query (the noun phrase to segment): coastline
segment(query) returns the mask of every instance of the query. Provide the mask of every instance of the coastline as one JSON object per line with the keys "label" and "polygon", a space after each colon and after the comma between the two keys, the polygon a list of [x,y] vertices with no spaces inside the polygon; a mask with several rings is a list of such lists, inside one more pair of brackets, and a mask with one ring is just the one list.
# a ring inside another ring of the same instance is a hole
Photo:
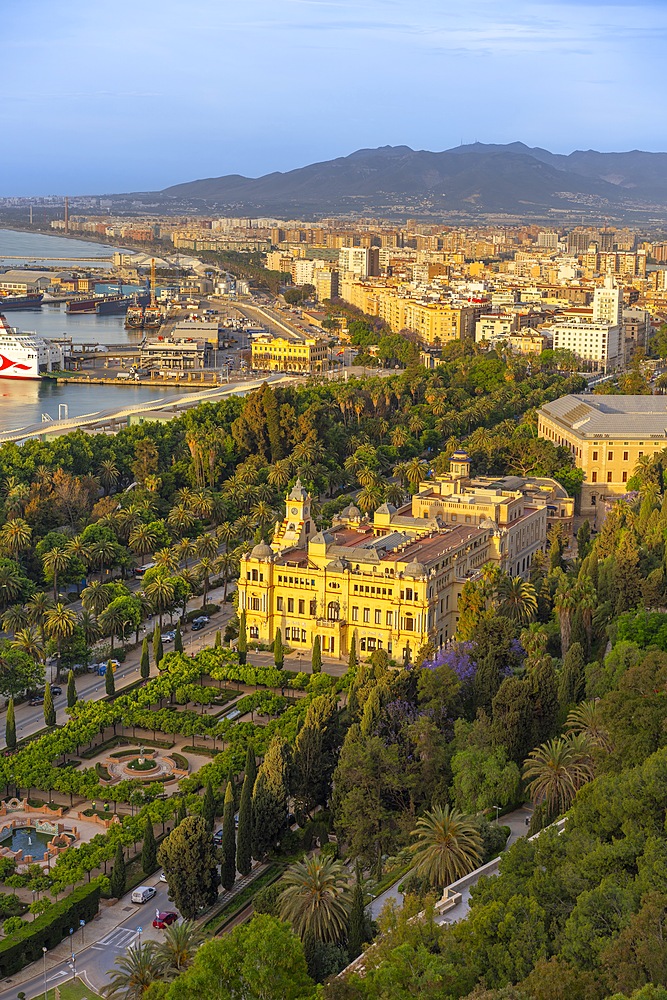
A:
{"label": "coastline", "polygon": [[[15,224],[7,224],[0,218],[0,230],[30,235],[34,235],[78,241],[84,243],[91,243],[110,248],[117,252],[131,254],[146,253],[142,245],[134,248],[128,247],[119,247],[115,242],[111,242],[97,234],[95,236],[88,234],[57,232],[34,227],[21,228]],[[87,263],[96,259],[92,258],[81,258]]]}

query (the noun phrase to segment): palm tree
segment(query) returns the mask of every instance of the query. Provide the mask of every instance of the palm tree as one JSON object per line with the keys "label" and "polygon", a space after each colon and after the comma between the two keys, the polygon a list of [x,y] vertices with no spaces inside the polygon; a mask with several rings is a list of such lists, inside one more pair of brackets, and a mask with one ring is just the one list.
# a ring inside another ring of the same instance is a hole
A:
{"label": "palm tree", "polygon": [[264,501],[260,501],[251,508],[250,514],[254,519],[259,528],[263,531],[271,524],[275,522],[276,518],[276,513],[269,504]]}
{"label": "palm tree", "polygon": [[216,535],[219,542],[224,544],[226,549],[230,548],[231,543],[235,541],[237,537],[235,526],[230,521],[224,521],[216,528]]}
{"label": "palm tree", "polygon": [[267,478],[268,483],[277,490],[282,491],[288,485],[290,478],[290,464],[288,460],[283,459],[278,461],[271,466],[268,471]]}
{"label": "palm tree", "polygon": [[612,750],[612,742],[608,732],[603,722],[600,701],[592,700],[586,702],[582,702],[570,711],[567,718],[566,727],[570,732],[585,736],[591,745],[599,747],[608,752]]}
{"label": "palm tree", "polygon": [[408,429],[402,425],[398,425],[391,431],[390,439],[393,447],[399,449],[405,445],[409,441],[410,437]]}
{"label": "palm tree", "polygon": [[336,943],[342,940],[346,934],[350,899],[348,875],[340,861],[330,857],[314,856],[294,865],[283,878],[284,889],[278,899],[280,917],[291,924],[293,929],[302,939],[309,935],[318,941]]}
{"label": "palm tree", "polygon": [[218,542],[215,535],[207,533],[197,538],[196,547],[198,557],[212,559],[217,555],[218,549]]}
{"label": "palm tree", "polygon": [[205,607],[207,603],[208,592],[210,588],[210,580],[211,576],[215,570],[215,566],[213,562],[210,558],[206,557],[201,559],[196,569],[198,578],[202,585],[203,591],[203,601],[202,606]]}
{"label": "palm tree", "polygon": [[500,601],[498,609],[501,614],[513,621],[524,626],[534,619],[537,611],[537,597],[534,586],[518,576],[514,577],[505,576],[500,580],[497,590]]}
{"label": "palm tree", "polygon": [[115,607],[111,604],[100,613],[98,621],[99,627],[103,633],[109,636],[111,640],[111,651],[113,654],[114,648],[114,640],[115,636],[124,636],[125,626],[127,623],[124,613],[118,606]]}
{"label": "palm tree", "polygon": [[44,644],[40,640],[39,635],[33,627],[18,629],[15,633],[14,638],[11,642],[11,647],[26,653],[30,656],[37,662],[42,661],[44,657]]}
{"label": "palm tree", "polygon": [[128,544],[131,550],[142,557],[142,565],[145,565],[145,557],[154,550],[158,540],[157,531],[151,525],[142,522],[133,527],[129,534]]}
{"label": "palm tree", "polygon": [[197,517],[205,521],[211,517],[214,506],[214,502],[210,493],[206,490],[198,490],[193,497],[193,508]]}
{"label": "palm tree", "polygon": [[68,543],[66,550],[70,556],[70,557],[79,559],[87,568],[89,563],[91,554],[89,545],[82,541],[81,536],[77,536]]}
{"label": "palm tree", "polygon": [[25,627],[29,622],[29,616],[27,611],[22,605],[17,604],[9,606],[2,616],[2,627],[4,631],[9,631],[15,634],[19,630]]}
{"label": "palm tree", "polygon": [[223,599],[223,603],[226,601],[229,578],[233,578],[238,573],[239,563],[239,558],[234,552],[226,551],[219,556],[216,563],[216,567],[222,575],[224,583]]}
{"label": "palm tree", "polygon": [[580,787],[594,777],[590,754],[590,744],[584,736],[575,736],[554,738],[533,750],[524,764],[524,775],[529,793],[534,804],[545,803],[549,820],[567,810]]}
{"label": "palm tree", "polygon": [[151,580],[145,587],[145,592],[154,609],[158,613],[160,628],[162,628],[162,619],[165,612],[173,601],[175,590],[173,582],[171,579],[162,575],[158,575]]}
{"label": "palm tree", "polygon": [[53,580],[53,599],[55,603],[58,598],[58,578],[60,574],[66,571],[70,563],[70,556],[65,548],[56,546],[44,554],[42,558],[43,569],[46,575],[50,575]]}
{"label": "palm tree", "polygon": [[183,560],[186,570],[188,567],[188,560],[196,554],[196,544],[192,539],[184,538],[174,547],[178,558],[179,563]]}
{"label": "palm tree", "polygon": [[587,651],[590,652],[592,642],[593,624],[593,615],[598,605],[597,593],[592,580],[589,575],[584,575],[584,577],[577,581],[575,588],[577,599],[577,605],[581,611],[587,639]]}
{"label": "palm tree", "polygon": [[102,632],[96,617],[91,611],[84,609],[78,617],[78,622],[82,630],[86,643],[90,648],[101,636]]}
{"label": "palm tree", "polygon": [[132,945],[127,949],[126,953],[116,957],[114,964],[115,968],[109,971],[110,984],[105,991],[106,997],[122,1000],[140,1000],[153,982],[162,978],[161,964],[157,954],[157,946],[155,942],[149,941],[138,945]]}
{"label": "palm tree", "polygon": [[58,603],[45,613],[44,620],[45,629],[50,638],[54,638],[57,643],[57,676],[60,677],[60,666],[62,643],[63,639],[69,638],[74,632],[77,622],[76,614],[62,603]]}
{"label": "palm tree", "polygon": [[21,593],[23,586],[23,581],[18,566],[11,564],[0,567],[0,606],[4,607]]}
{"label": "palm tree", "polygon": [[5,514],[8,519],[20,516],[23,512],[30,497],[30,489],[28,485],[16,482],[15,484],[10,486],[8,481],[4,506],[5,508]]}
{"label": "palm tree", "polygon": [[201,930],[193,920],[184,920],[179,923],[175,923],[166,928],[163,938],[156,950],[156,954],[162,975],[167,979],[171,980],[189,967],[199,946],[204,941],[204,936]]}
{"label": "palm tree", "polygon": [[53,604],[51,597],[45,592],[35,592],[26,604],[30,624],[39,628],[42,646],[45,644],[44,618],[46,613]]}
{"label": "palm tree", "polygon": [[177,535],[182,536],[186,534],[195,524],[196,518],[192,508],[183,504],[179,504],[171,509],[167,517],[167,522],[169,526]]}
{"label": "palm tree", "polygon": [[83,608],[88,611],[98,615],[103,611],[114,598],[113,589],[113,585],[99,581],[92,581],[82,592],[81,597]]}
{"label": "palm tree", "polygon": [[13,558],[17,558],[19,554],[30,546],[32,530],[29,524],[23,519],[18,517],[6,522],[0,530],[0,548],[6,552]]}
{"label": "palm tree", "polygon": [[472,871],[481,860],[482,844],[481,835],[469,817],[456,810],[451,810],[449,806],[435,806],[418,819],[415,830],[411,834],[418,839],[413,849],[416,862],[415,869],[416,873],[427,877],[434,886],[442,889]]}
{"label": "palm tree", "polygon": [[113,459],[105,459],[100,464],[98,472],[98,477],[107,495],[111,492],[112,488],[116,486],[120,478],[120,473]]}
{"label": "palm tree", "polygon": [[384,497],[384,491],[383,486],[377,482],[366,486],[360,491],[357,499],[358,507],[365,513],[369,513],[374,510],[381,504]]}
{"label": "palm tree", "polygon": [[243,516],[239,517],[234,524],[234,529],[237,537],[245,540],[251,538],[254,532],[254,526],[250,517],[244,514]]}
{"label": "palm tree", "polygon": [[417,492],[419,485],[425,478],[428,471],[428,464],[422,459],[418,457],[414,457],[407,463],[406,470],[407,479],[413,493]]}
{"label": "palm tree", "polygon": [[116,544],[110,540],[103,539],[95,543],[91,548],[91,563],[99,567],[100,571],[100,580],[102,580],[106,570],[112,566],[116,556]]}
{"label": "palm tree", "polygon": [[175,550],[169,547],[165,547],[155,552],[154,557],[155,566],[162,568],[170,572],[174,572],[178,567],[178,556]]}

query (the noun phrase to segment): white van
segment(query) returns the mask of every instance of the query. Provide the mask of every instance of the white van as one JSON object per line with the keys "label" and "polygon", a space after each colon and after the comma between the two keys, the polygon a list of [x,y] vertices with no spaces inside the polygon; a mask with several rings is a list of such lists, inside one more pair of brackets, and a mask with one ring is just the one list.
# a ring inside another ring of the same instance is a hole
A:
{"label": "white van", "polygon": [[132,891],[131,900],[134,903],[142,904],[147,902],[156,895],[156,889],[152,886],[139,886]]}

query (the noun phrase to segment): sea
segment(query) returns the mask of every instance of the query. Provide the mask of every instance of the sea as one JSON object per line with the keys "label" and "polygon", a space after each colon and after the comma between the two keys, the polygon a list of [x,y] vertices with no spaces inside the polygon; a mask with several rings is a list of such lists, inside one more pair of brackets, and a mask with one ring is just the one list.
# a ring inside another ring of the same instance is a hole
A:
{"label": "sea", "polygon": [[[62,385],[46,380],[41,382],[0,380],[0,432],[17,429],[49,418],[57,420],[60,404],[66,404],[70,418],[151,400],[166,402],[183,394],[174,390],[138,385],[88,386],[84,384]],[[106,345],[118,345],[136,342],[141,339],[141,332],[124,330],[124,316],[67,315],[64,304],[44,304],[38,309],[8,311],[7,320],[11,326],[52,339],[66,336],[76,343],[94,343]],[[62,261],[62,270],[73,270],[80,259],[81,264],[109,267],[112,262],[99,260],[100,256],[110,258],[116,248],[96,243],[61,237],[0,229],[0,268],[23,268],[29,265],[55,266],[53,258],[75,258]],[[25,255],[25,259],[10,259],[20,256]]]}

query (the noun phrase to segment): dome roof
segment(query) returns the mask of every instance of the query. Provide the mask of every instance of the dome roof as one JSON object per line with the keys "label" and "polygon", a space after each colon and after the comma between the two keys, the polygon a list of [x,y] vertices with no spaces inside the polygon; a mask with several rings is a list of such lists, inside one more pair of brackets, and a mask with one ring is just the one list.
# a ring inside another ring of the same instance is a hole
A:
{"label": "dome roof", "polygon": [[340,557],[338,557],[328,564],[327,569],[336,572],[342,572],[346,570],[349,565],[346,560],[345,560]]}
{"label": "dome roof", "polygon": [[469,461],[470,459],[468,453],[463,449],[457,449],[452,455],[450,460],[459,461]]}
{"label": "dome roof", "polygon": [[341,512],[341,516],[352,519],[355,518],[361,518],[361,512],[357,506],[352,504],[347,507]]}
{"label": "dome roof", "polygon": [[254,546],[250,554],[251,558],[264,559],[264,560],[273,558],[274,552],[266,542],[262,541]]}
{"label": "dome roof", "polygon": [[389,503],[385,502],[381,506],[377,508],[376,513],[384,514],[388,514],[390,515],[396,512],[396,507]]}
{"label": "dome roof", "polygon": [[404,577],[417,578],[425,577],[427,574],[426,567],[415,559],[407,565],[403,573]]}

